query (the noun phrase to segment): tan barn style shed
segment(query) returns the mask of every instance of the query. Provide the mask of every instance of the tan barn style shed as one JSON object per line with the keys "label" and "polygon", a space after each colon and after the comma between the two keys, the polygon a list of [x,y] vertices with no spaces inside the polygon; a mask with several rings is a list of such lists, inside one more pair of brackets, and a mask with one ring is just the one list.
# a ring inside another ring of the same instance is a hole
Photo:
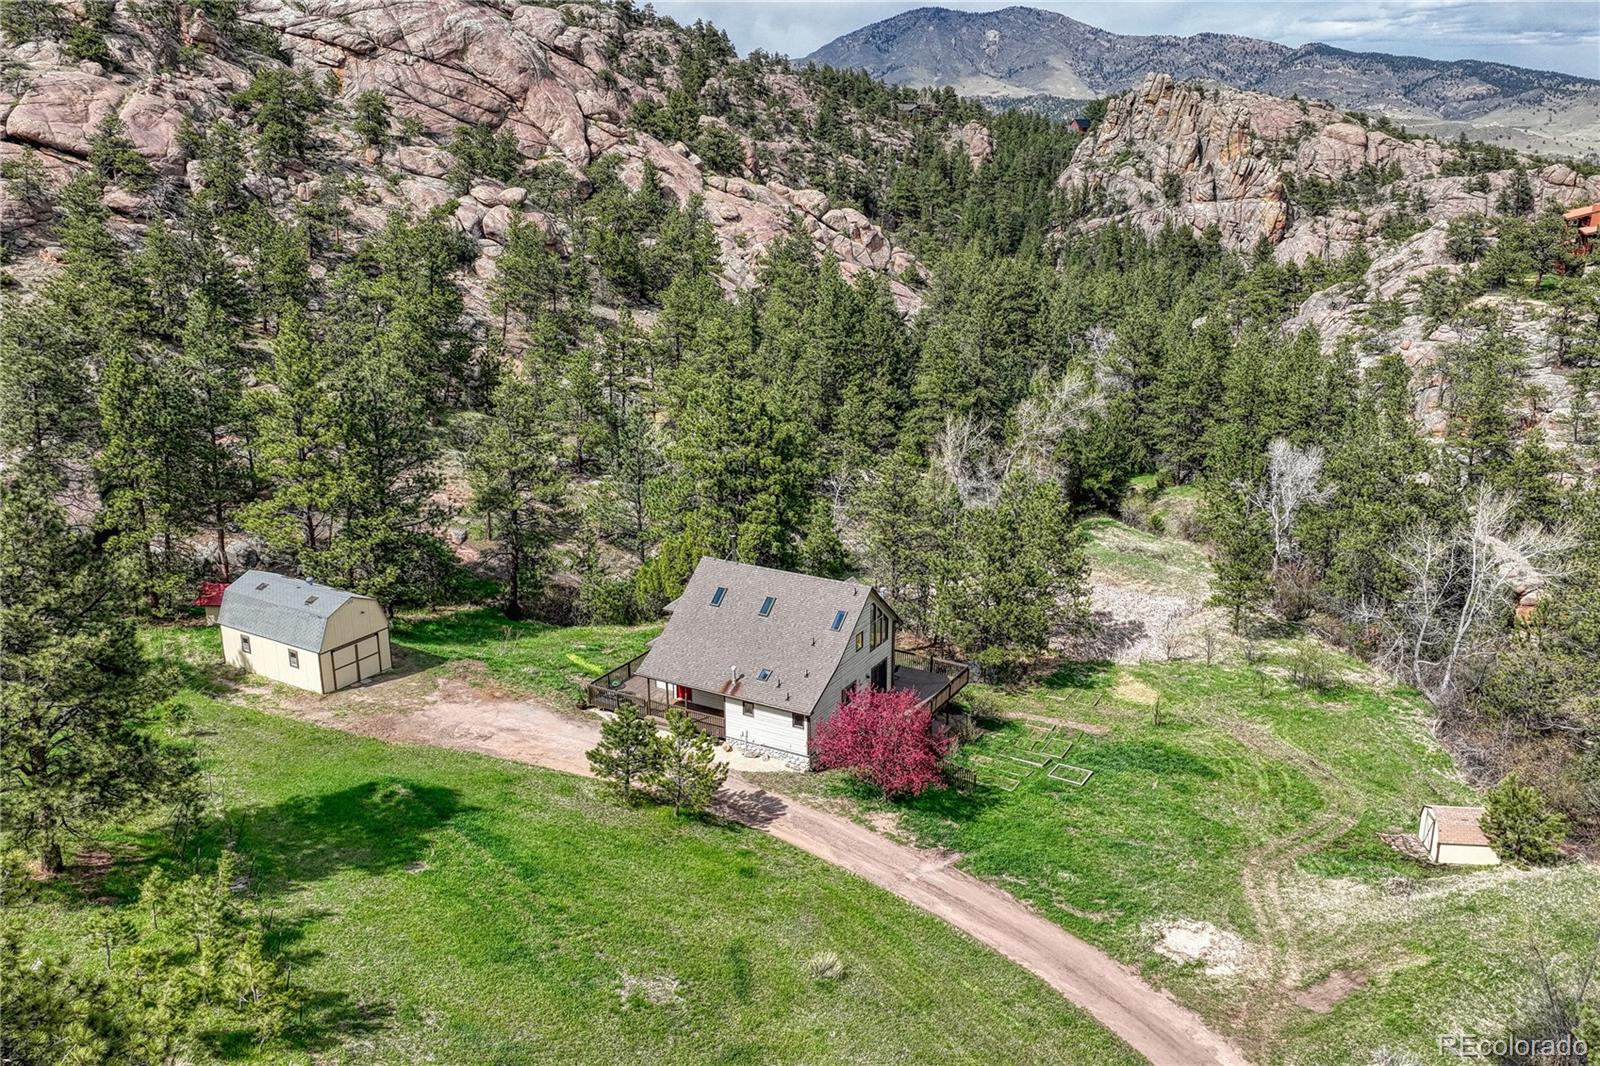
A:
{"label": "tan barn style shed", "polygon": [[252,569],[230,584],[223,595],[218,619],[226,663],[271,679],[322,694],[336,691],[393,668],[387,615],[375,599],[302,579]]}
{"label": "tan barn style shed", "polygon": [[1422,809],[1419,821],[1418,837],[1426,850],[1430,861],[1439,864],[1495,865],[1501,862],[1479,823],[1484,813],[1484,807],[1465,806],[1425,805]]}

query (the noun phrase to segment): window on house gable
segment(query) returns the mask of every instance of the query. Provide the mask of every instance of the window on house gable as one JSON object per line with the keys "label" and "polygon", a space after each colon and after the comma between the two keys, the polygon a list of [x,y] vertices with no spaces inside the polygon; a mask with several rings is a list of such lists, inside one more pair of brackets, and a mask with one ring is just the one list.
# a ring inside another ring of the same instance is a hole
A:
{"label": "window on house gable", "polygon": [[875,603],[872,605],[871,624],[872,635],[871,644],[873,648],[878,647],[888,637],[889,627],[888,614]]}
{"label": "window on house gable", "polygon": [[765,617],[769,616],[775,604],[775,597],[767,595],[764,599],[759,612],[760,616]]}
{"label": "window on house gable", "polygon": [[857,631],[855,635],[854,646],[855,650],[859,651],[864,647],[865,635],[864,631]]}
{"label": "window on house gable", "polygon": [[843,610],[838,610],[834,618],[830,627],[832,631],[840,631],[847,616],[847,612]]}
{"label": "window on house gable", "polygon": [[722,586],[717,586],[710,601],[710,606],[720,606],[727,592],[727,588]]}

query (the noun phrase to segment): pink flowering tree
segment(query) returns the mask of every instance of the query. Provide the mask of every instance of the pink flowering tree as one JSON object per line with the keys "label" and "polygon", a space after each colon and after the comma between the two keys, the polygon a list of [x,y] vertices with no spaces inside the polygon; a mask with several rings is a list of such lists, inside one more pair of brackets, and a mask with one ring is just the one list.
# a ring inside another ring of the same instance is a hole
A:
{"label": "pink flowering tree", "polygon": [[813,748],[817,765],[823,769],[847,769],[860,779],[871,782],[889,796],[915,796],[942,782],[941,766],[953,742],[943,729],[934,725],[931,712],[910,690],[882,691],[869,686],[858,688],[818,729]]}

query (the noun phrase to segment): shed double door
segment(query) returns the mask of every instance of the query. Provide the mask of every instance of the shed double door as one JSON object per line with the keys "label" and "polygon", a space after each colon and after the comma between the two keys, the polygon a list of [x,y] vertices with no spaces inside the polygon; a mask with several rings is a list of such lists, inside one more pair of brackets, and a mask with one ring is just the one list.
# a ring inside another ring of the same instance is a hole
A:
{"label": "shed double door", "polygon": [[382,673],[382,645],[379,634],[373,634],[331,651],[334,674],[334,690],[340,689]]}

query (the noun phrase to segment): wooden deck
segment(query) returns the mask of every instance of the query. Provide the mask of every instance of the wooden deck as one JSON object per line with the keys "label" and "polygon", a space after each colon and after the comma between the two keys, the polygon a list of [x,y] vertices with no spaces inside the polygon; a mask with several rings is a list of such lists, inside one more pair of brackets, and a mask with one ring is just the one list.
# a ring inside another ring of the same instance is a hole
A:
{"label": "wooden deck", "polygon": [[669,702],[651,698],[648,679],[632,672],[642,655],[589,684],[587,690],[590,702],[594,706],[615,709],[624,703],[637,707],[658,724],[665,725],[667,710],[672,709],[684,711],[699,728],[718,739],[725,738],[725,716],[722,710],[678,699]]}
{"label": "wooden deck", "polygon": [[895,689],[910,689],[916,692],[920,701],[927,704],[934,713],[942,712],[956,693],[966,686],[970,678],[969,669],[965,664],[943,660],[935,660],[933,670],[903,665],[896,666],[893,682]]}

